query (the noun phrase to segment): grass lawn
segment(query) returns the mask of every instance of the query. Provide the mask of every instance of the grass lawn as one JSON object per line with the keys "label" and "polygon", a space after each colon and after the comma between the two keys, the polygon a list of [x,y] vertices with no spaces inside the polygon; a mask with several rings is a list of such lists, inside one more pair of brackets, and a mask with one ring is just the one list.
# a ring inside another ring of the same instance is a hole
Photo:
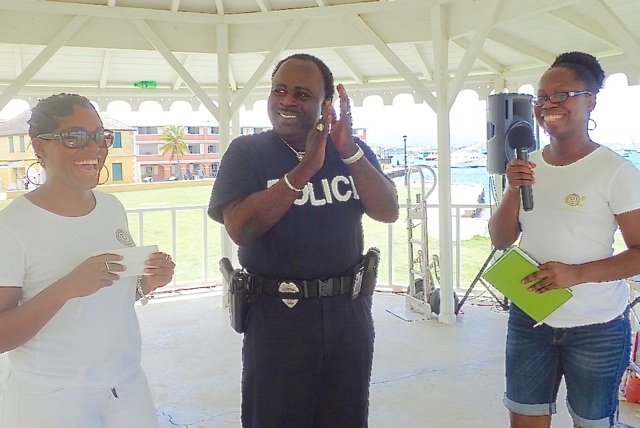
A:
{"label": "grass lawn", "polygon": [[[176,252],[174,256],[177,262],[176,280],[180,282],[201,279],[203,270],[203,226],[207,231],[207,275],[208,279],[220,277],[217,264],[221,256],[221,232],[219,224],[203,216],[201,210],[176,211]],[[208,186],[188,187],[117,192],[114,194],[126,208],[142,208],[167,207],[181,205],[207,205],[209,200],[210,190]],[[171,212],[152,212],[143,214],[144,242],[140,242],[138,214],[129,213],[129,223],[131,235],[138,245],[157,244],[161,251],[171,252]],[[477,236],[471,239],[462,241],[461,248],[462,261],[461,288],[468,287],[491,251],[490,239]],[[401,210],[400,219],[393,225],[394,239],[394,284],[408,284],[409,279],[408,264],[408,249],[405,213]],[[379,277],[381,283],[387,283],[388,273],[388,225],[374,221],[364,216],[365,247],[376,246],[381,250],[382,256]],[[439,252],[439,242],[430,235],[429,240],[430,259]],[[624,244],[618,233],[615,248],[617,252],[624,249]],[[406,188],[398,188],[401,203],[405,201]],[[11,201],[0,200],[0,210]]]}

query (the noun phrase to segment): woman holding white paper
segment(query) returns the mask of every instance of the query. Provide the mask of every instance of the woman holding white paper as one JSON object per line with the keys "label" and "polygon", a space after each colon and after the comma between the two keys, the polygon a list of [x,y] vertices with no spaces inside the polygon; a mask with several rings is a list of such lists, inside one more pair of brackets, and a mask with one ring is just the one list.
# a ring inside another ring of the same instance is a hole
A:
{"label": "woman holding white paper", "polygon": [[[540,80],[537,96],[533,100],[536,121],[550,136],[550,144],[531,155],[529,163],[517,159],[509,162],[506,173],[509,183],[502,202],[489,223],[491,238],[496,247],[505,248],[514,243],[522,233],[520,247],[540,263],[540,271],[522,279],[522,284],[535,294],[570,287],[574,296],[535,328],[535,322],[515,305],[511,305],[506,348],[506,370],[507,386],[504,402],[510,413],[511,427],[549,428],[560,381],[564,377],[567,389],[567,404],[575,427],[590,428],[613,427],[616,422],[619,384],[629,362],[630,330],[628,303],[629,290],[623,279],[640,273],[640,173],[631,162],[591,140],[588,131],[596,125],[590,115],[596,105],[596,95],[604,82],[604,72],[594,56],[578,52],[561,54]],[[535,207],[527,213],[520,206],[519,187],[532,185]],[[616,255],[613,250],[614,234],[619,227],[627,249]]]}
{"label": "woman holding white paper", "polygon": [[47,172],[47,181],[31,192],[16,199],[0,213],[0,352],[9,351],[9,373],[0,392],[0,426],[10,428],[66,428],[71,427],[94,428],[155,427],[158,422],[146,377],[140,365],[141,338],[134,306],[135,301],[171,280],[175,265],[167,254],[155,252],[148,257],[144,276],[119,277],[126,268],[118,263],[123,257],[107,252],[135,246],[129,235],[125,210],[116,197],[94,190],[114,136],[103,125],[96,111],[87,99],[79,95],[59,94],[40,101],[32,111],[29,131],[36,156]]}

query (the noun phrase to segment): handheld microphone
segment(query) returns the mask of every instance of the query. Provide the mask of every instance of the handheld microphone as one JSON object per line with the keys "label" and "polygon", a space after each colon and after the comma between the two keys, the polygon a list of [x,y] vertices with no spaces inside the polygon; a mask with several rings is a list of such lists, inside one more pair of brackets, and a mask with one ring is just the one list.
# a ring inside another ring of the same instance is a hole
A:
{"label": "handheld microphone", "polygon": [[[507,142],[510,148],[515,150],[517,158],[529,163],[528,156],[529,150],[535,148],[535,142],[533,129],[530,123],[526,121],[520,121],[513,125],[508,131],[506,135]],[[532,210],[534,205],[533,198],[532,189],[530,185],[520,186],[521,192],[521,197],[524,211],[528,212]]]}

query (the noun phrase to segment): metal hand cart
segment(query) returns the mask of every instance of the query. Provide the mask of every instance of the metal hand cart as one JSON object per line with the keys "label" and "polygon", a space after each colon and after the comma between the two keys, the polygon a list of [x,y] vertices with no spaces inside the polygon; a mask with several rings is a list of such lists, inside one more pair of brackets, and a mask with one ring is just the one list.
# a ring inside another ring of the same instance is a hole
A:
{"label": "metal hand cart", "polygon": [[[436,288],[437,280],[438,259],[436,255],[430,258],[429,245],[428,241],[427,202],[428,197],[435,191],[437,182],[437,175],[433,168],[427,165],[413,165],[408,168],[406,172],[407,191],[406,210],[408,253],[409,283],[404,308],[392,308],[388,311],[407,321],[413,321],[423,319],[429,319],[431,314],[431,307],[429,303],[429,297]],[[418,175],[419,192],[413,195],[411,176]],[[424,180],[426,172],[432,175],[434,181],[428,183]]]}

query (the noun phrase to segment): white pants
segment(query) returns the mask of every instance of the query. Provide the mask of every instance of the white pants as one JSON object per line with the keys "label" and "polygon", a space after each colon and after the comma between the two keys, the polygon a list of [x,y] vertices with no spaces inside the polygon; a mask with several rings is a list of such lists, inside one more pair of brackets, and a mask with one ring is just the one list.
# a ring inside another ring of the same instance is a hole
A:
{"label": "white pants", "polygon": [[134,378],[112,388],[74,387],[60,387],[19,380],[10,374],[0,394],[0,427],[7,428],[158,428],[158,420],[146,376],[141,369]]}

